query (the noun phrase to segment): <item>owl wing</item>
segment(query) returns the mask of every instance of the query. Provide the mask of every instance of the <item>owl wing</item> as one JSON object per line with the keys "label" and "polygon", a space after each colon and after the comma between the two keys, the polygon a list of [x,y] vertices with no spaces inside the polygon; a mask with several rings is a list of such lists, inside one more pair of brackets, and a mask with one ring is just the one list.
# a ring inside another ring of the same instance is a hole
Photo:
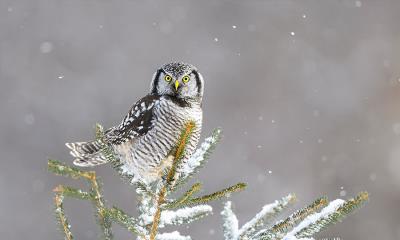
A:
{"label": "owl wing", "polygon": [[120,144],[131,139],[144,135],[153,127],[152,121],[153,117],[153,109],[155,105],[159,100],[159,96],[153,95],[147,95],[134,104],[128,113],[119,125],[109,129],[105,133],[105,138],[108,143],[116,144]]}

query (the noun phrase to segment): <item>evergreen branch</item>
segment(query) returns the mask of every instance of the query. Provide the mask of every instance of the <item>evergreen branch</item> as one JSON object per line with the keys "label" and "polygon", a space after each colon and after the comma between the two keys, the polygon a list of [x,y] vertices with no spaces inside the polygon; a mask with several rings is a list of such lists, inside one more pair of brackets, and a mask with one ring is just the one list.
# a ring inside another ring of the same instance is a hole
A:
{"label": "evergreen branch", "polygon": [[93,200],[93,196],[89,193],[81,190],[82,189],[78,189],[62,185],[58,185],[53,191],[59,194],[63,194],[63,196],[66,196],[75,198],[83,200]]}
{"label": "evergreen branch", "polygon": [[73,240],[73,236],[70,227],[70,225],[64,211],[63,202],[64,198],[63,193],[56,193],[54,198],[55,204],[56,209],[55,210],[57,220],[61,229],[64,234],[65,240]]}
{"label": "evergreen branch", "polygon": [[118,224],[124,227],[131,232],[140,236],[142,237],[146,236],[145,235],[142,228],[141,230],[136,219],[135,218],[130,216],[120,209],[116,207],[114,207],[110,209],[107,209],[107,213],[108,217]]}
{"label": "evergreen branch", "polygon": [[252,219],[241,227],[239,231],[239,239],[247,239],[258,230],[262,227],[266,225],[270,220],[274,218],[285,209],[296,201],[296,197],[294,194],[290,194],[284,197],[280,200],[270,204],[264,206],[262,210]]}
{"label": "evergreen branch", "polygon": [[200,183],[196,183],[187,191],[185,193],[182,197],[175,201],[168,204],[163,208],[168,209],[172,209],[177,208],[183,205],[188,201],[189,201],[192,196],[199,191],[200,191],[201,187],[202,187]]}
{"label": "evergreen branch", "polygon": [[219,199],[225,197],[229,196],[230,194],[235,192],[242,191],[246,186],[246,184],[244,183],[239,183],[237,184],[222,190],[215,192],[211,194],[196,198],[186,201],[185,205],[189,205],[202,204],[206,203],[210,201]]}
{"label": "evergreen branch", "polygon": [[[190,236],[182,236],[178,231],[159,234],[159,229],[169,225],[178,225],[190,223],[212,213],[212,207],[203,203],[226,197],[245,188],[247,184],[241,183],[201,197],[193,197],[201,188],[201,184],[197,183],[193,185],[182,195],[177,199],[168,200],[167,196],[196,173],[204,164],[219,140],[221,135],[221,129],[216,129],[201,145],[187,161],[182,161],[189,139],[195,128],[195,123],[192,121],[187,123],[181,134],[176,146],[169,152],[170,166],[163,170],[161,180],[147,184],[138,179],[133,180],[132,172],[122,164],[115,154],[113,149],[105,140],[105,134],[101,125],[96,123],[96,142],[101,145],[101,150],[104,155],[122,177],[129,177],[139,196],[138,207],[139,215],[136,219],[118,208],[106,208],[101,189],[101,184],[94,171],[83,171],[77,168],[71,167],[55,160],[48,160],[48,170],[58,175],[79,179],[82,178],[89,182],[91,188],[88,192],[68,186],[60,185],[55,188],[55,210],[57,219],[66,240],[74,240],[63,206],[64,196],[85,200],[90,200],[95,209],[96,218],[106,240],[111,240],[113,236],[111,229],[112,222],[116,223],[137,235],[139,240],[191,240]],[[271,204],[265,205],[259,213],[239,229],[238,220],[232,209],[232,203],[227,201],[221,213],[224,219],[224,237],[228,240],[267,240],[312,239],[311,237],[331,225],[340,221],[368,200],[368,194],[364,192],[346,202],[340,199],[332,202],[326,207],[328,199],[324,198],[318,199],[308,206],[294,213],[284,220],[277,223],[268,229],[260,230],[295,200],[295,196],[291,194],[284,198]],[[192,205],[198,206],[188,207]]]}
{"label": "evergreen branch", "polygon": [[58,187],[53,191],[60,192],[64,198],[64,195],[74,197],[80,199],[88,199],[92,200],[95,209],[97,220],[102,230],[105,239],[112,239],[111,222],[105,214],[104,212],[105,206],[102,196],[100,188],[100,184],[98,180],[94,171],[82,171],[74,167],[68,166],[58,161],[54,160],[48,160],[48,169],[49,171],[61,176],[70,177],[74,179],[85,178],[89,183],[91,187],[90,193],[84,192],[80,190],[68,187],[62,186]]}
{"label": "evergreen branch", "polygon": [[112,239],[112,234],[111,225],[112,223],[106,213],[104,200],[101,193],[100,185],[99,181],[96,176],[95,172],[90,172],[90,176],[89,181],[91,184],[91,193],[94,197],[92,202],[94,203],[97,219],[98,222],[102,230],[105,239],[110,240],[108,239]]}
{"label": "evergreen branch", "polygon": [[134,185],[136,189],[136,192],[141,194],[145,194],[154,198],[156,197],[156,194],[150,189],[149,188],[146,184],[140,181],[136,181]]}
{"label": "evergreen branch", "polygon": [[224,221],[223,226],[223,231],[225,240],[236,240],[239,234],[239,225],[238,220],[235,214],[232,209],[231,205],[231,201],[227,201],[224,206],[223,212],[222,210],[221,213],[222,216]]}
{"label": "evergreen branch", "polygon": [[184,131],[183,130],[175,152],[172,166],[168,173],[166,180],[166,184],[162,188],[159,193],[157,202],[156,211],[154,215],[153,221],[150,232],[150,240],[155,240],[157,234],[161,216],[161,211],[162,211],[161,207],[164,203],[168,188],[173,181],[175,176],[177,167],[179,164],[184,152],[186,146],[195,127],[195,122],[191,121],[186,124]]}
{"label": "evergreen branch", "polygon": [[344,203],[335,211],[324,217],[320,218],[316,221],[310,224],[306,227],[297,232],[295,235],[298,238],[302,238],[311,237],[325,229],[329,226],[334,224],[340,221],[360,207],[368,200],[368,192],[361,192],[354,198],[349,200]]}
{"label": "evergreen branch", "polygon": [[308,216],[316,212],[323,207],[327,205],[328,201],[326,197],[316,199],[313,203],[302,209],[297,211],[284,220],[276,224],[267,230],[263,230],[256,234],[255,237],[256,239],[267,240],[281,239],[284,235],[296,225],[302,221]]}
{"label": "evergreen branch", "polygon": [[67,165],[56,160],[50,160],[52,159],[48,160],[48,171],[52,172],[57,175],[61,176],[70,177],[74,179],[78,179],[82,177],[90,180],[91,174],[94,174],[94,172],[81,171],[80,169],[73,167]]}

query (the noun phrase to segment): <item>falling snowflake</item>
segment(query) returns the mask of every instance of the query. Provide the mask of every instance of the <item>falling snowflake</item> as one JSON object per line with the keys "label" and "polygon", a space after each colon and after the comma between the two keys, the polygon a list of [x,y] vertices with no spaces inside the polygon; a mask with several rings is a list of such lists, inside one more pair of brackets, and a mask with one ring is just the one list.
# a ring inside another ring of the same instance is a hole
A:
{"label": "falling snowflake", "polygon": [[372,181],[375,181],[377,177],[378,176],[374,173],[372,173],[369,175],[369,179]]}
{"label": "falling snowflake", "polygon": [[27,125],[33,125],[35,121],[34,115],[32,114],[27,114],[26,116],[25,114],[24,121]]}
{"label": "falling snowflake", "polygon": [[345,190],[341,190],[340,192],[340,196],[343,197],[347,195],[347,192]]}
{"label": "falling snowflake", "polygon": [[42,43],[41,42],[40,49],[41,52],[47,54],[45,53],[50,53],[53,49],[53,44],[50,42],[46,41]]}
{"label": "falling snowflake", "polygon": [[394,123],[392,129],[393,127],[393,131],[396,135],[400,135],[400,123]]}

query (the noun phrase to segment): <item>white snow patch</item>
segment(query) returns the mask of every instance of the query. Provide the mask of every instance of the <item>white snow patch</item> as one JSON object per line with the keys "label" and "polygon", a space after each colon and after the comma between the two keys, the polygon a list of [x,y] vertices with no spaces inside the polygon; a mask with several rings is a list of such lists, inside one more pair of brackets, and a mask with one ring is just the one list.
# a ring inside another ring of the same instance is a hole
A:
{"label": "white snow patch", "polygon": [[177,231],[173,231],[175,232],[167,233],[158,234],[156,238],[158,240],[191,240],[191,237],[189,236],[183,236]]}
{"label": "white snow patch", "polygon": [[212,207],[208,205],[198,205],[198,206],[179,209],[175,211],[166,210],[161,213],[160,226],[165,226],[163,225],[170,224],[179,225],[185,223],[189,223],[201,217],[212,213]]}

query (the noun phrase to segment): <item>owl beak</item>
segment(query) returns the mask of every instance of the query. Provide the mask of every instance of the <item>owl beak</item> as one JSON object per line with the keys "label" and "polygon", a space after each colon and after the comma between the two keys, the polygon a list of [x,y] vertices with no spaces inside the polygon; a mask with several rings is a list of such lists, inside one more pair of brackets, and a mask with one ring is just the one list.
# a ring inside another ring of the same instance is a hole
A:
{"label": "owl beak", "polygon": [[175,82],[175,86],[176,92],[178,90],[179,86],[179,82],[177,79]]}

